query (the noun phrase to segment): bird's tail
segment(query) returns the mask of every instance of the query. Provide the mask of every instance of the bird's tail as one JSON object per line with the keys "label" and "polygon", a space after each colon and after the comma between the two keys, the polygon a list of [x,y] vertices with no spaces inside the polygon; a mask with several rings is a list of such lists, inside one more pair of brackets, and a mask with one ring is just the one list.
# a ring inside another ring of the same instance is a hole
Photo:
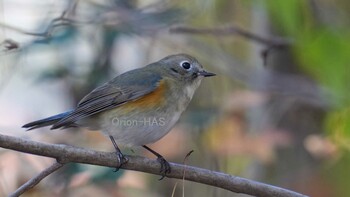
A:
{"label": "bird's tail", "polygon": [[52,125],[59,121],[71,113],[73,111],[69,111],[67,112],[66,112],[59,114],[43,119],[28,123],[22,126],[22,128],[27,128],[27,130],[30,130],[39,128]]}

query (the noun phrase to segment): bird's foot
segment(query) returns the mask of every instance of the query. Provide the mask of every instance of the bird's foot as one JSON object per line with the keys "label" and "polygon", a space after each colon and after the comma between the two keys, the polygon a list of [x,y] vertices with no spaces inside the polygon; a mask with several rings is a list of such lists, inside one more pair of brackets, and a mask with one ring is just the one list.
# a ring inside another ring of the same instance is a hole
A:
{"label": "bird's foot", "polygon": [[124,156],[121,152],[115,152],[117,156],[118,164],[119,164],[114,171],[115,172],[117,172],[123,164],[127,163],[128,162],[128,158]]}
{"label": "bird's foot", "polygon": [[169,162],[164,159],[165,158],[161,156],[157,158],[157,160],[161,165],[160,172],[162,176],[159,180],[162,180],[165,176],[171,172],[171,168]]}

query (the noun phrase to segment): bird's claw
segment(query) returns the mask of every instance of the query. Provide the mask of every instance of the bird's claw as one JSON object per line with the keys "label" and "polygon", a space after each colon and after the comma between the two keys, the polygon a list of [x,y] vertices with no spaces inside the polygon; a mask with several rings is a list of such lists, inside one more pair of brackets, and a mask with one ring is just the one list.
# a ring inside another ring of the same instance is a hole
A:
{"label": "bird's claw", "polygon": [[127,163],[128,162],[128,158],[124,156],[121,152],[116,152],[118,163],[119,164],[114,171],[115,172],[117,172],[123,164]]}
{"label": "bird's claw", "polygon": [[162,176],[159,180],[162,180],[165,176],[171,172],[171,168],[169,162],[167,161],[162,157],[158,157],[157,160],[161,165],[160,172]]}

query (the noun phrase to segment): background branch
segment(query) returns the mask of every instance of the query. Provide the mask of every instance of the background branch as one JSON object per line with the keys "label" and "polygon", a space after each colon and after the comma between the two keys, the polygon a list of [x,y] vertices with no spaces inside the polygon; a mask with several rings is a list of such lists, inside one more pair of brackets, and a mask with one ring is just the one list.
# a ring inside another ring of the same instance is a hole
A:
{"label": "background branch", "polygon": [[25,192],[32,188],[36,185],[43,179],[57,170],[61,168],[64,164],[63,164],[56,162],[41,172],[39,174],[28,181],[20,187],[14,192],[9,196],[11,197],[15,197],[19,196]]}
{"label": "background branch", "polygon": [[[304,195],[281,188],[262,183],[222,173],[195,167],[173,163],[170,163],[172,171],[166,176],[170,178],[183,179],[204,184],[210,185],[228,190],[233,192],[246,194],[263,197],[306,197]],[[118,164],[114,153],[110,153],[86,149],[65,145],[60,145],[38,142],[0,134],[0,147],[14,150],[22,152],[54,158],[61,163],[72,162],[111,167],[116,167]],[[129,161],[121,167],[124,169],[139,171],[159,175],[160,164],[155,160],[137,156],[132,156],[128,155]],[[186,169],[186,174],[184,175],[183,170]]]}
{"label": "background branch", "polygon": [[266,38],[255,34],[235,26],[231,25],[232,26],[224,27],[205,28],[201,28],[185,27],[186,26],[178,27],[174,27],[170,29],[170,33],[192,34],[207,35],[221,36],[232,35],[237,35],[250,40],[258,42],[258,43],[266,45],[270,47],[283,47],[288,46],[293,43],[292,42],[291,40],[284,38],[276,38],[278,37],[270,38]]}

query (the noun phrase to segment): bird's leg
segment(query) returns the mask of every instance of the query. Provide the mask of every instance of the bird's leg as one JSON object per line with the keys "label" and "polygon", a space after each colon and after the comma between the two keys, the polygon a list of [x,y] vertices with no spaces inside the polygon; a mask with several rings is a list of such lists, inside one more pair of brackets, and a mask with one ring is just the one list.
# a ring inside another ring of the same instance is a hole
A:
{"label": "bird's leg", "polygon": [[118,161],[119,165],[118,166],[115,170],[115,172],[119,170],[122,165],[128,161],[128,159],[123,155],[121,151],[117,145],[117,144],[114,139],[113,136],[109,136],[109,137],[113,144],[115,148]]}
{"label": "bird's leg", "polygon": [[163,156],[158,153],[147,146],[145,145],[142,146],[142,147],[149,151],[156,156],[157,156],[157,160],[161,165],[161,167],[160,172],[162,176],[159,180],[162,180],[166,175],[167,174],[171,172],[171,168],[169,163],[165,160]]}

